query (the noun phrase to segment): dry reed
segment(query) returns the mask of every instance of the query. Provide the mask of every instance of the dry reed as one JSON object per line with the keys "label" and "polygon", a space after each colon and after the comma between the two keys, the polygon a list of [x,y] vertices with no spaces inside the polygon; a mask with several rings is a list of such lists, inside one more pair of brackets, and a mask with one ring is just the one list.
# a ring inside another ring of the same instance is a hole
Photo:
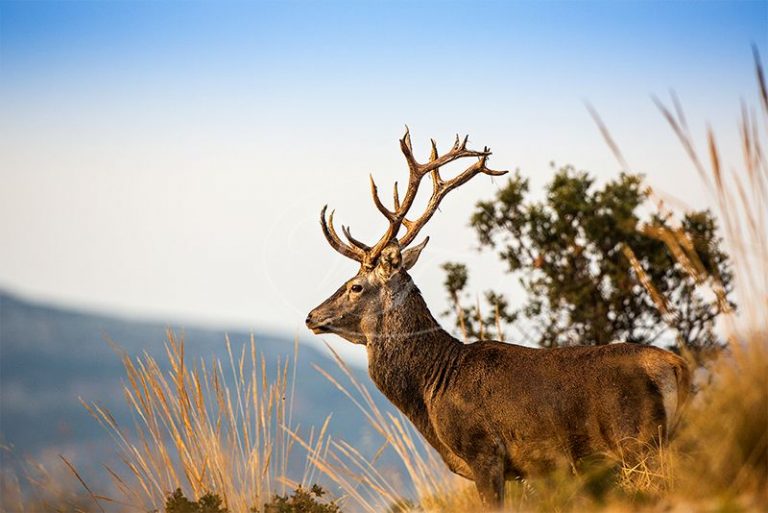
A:
{"label": "dry reed", "polygon": [[[84,404],[89,411],[111,433],[128,473],[107,469],[121,498],[108,501],[131,504],[144,511],[161,510],[169,492],[180,487],[191,497],[198,498],[209,491],[218,494],[231,513],[245,513],[269,500],[274,492],[285,493],[286,486],[301,484],[287,479],[289,458],[294,442],[283,428],[291,425],[292,388],[289,384],[290,358],[279,361],[271,379],[264,357],[258,355],[254,338],[236,356],[227,338],[228,368],[217,360],[192,366],[185,359],[183,341],[168,330],[166,352],[170,368],[167,372],[149,354],[133,359],[126,355],[122,357],[128,380],[123,393],[134,414],[134,426],[131,432],[118,424],[108,410],[96,404]],[[310,443],[322,445],[323,430],[318,437],[310,436]]]}

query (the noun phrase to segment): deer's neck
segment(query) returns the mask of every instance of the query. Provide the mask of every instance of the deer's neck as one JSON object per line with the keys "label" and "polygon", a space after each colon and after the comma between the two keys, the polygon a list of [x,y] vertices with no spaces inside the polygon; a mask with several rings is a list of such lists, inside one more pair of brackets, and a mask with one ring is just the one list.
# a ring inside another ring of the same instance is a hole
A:
{"label": "deer's neck", "polygon": [[442,386],[457,363],[463,344],[443,330],[431,314],[416,286],[409,280],[406,290],[397,297],[389,298],[375,330],[366,337],[369,360],[369,374],[379,389],[421,429],[426,422],[426,399]]}

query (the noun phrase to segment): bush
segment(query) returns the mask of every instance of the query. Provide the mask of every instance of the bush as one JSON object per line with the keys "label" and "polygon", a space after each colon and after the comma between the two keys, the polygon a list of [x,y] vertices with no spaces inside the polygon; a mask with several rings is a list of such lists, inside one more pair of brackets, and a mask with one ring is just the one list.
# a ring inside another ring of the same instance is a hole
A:
{"label": "bush", "polygon": [[[263,513],[340,513],[339,507],[332,501],[328,503],[323,503],[319,501],[326,492],[319,486],[315,484],[308,490],[299,486],[291,497],[275,495],[272,502],[264,505]],[[255,513],[257,510],[251,510]]]}
{"label": "bush", "polygon": [[228,510],[222,506],[222,499],[217,494],[209,493],[204,494],[198,501],[192,501],[186,498],[179,487],[174,492],[167,497],[165,508],[166,513],[228,513]]}

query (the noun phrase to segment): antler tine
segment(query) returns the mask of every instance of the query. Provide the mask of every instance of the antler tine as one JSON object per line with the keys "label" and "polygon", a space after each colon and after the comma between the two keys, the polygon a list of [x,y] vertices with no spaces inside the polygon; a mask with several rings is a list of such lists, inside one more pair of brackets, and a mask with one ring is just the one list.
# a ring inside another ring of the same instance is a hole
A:
{"label": "antler tine", "polygon": [[338,252],[351,259],[362,263],[366,257],[366,252],[360,248],[355,247],[345,244],[339,237],[333,226],[333,219],[334,211],[331,212],[326,222],[326,218],[327,204],[322,209],[320,219],[322,230],[325,237],[329,244]]}
{"label": "antler tine", "polygon": [[[405,200],[408,204],[407,207],[401,204],[395,187],[395,212],[391,211],[383,205],[378,195],[378,190],[371,174],[370,177],[371,193],[374,203],[379,211],[387,218],[389,224],[385,233],[379,240],[370,250],[366,252],[366,259],[363,265],[373,265],[373,264],[385,246],[392,240],[396,238],[400,228],[401,220],[397,218],[401,212],[406,212],[414,199],[409,197],[411,193],[414,174],[410,173],[412,178],[409,184]],[[401,140],[401,145],[404,145],[403,140]],[[416,184],[418,183],[418,179],[416,179]]]}
{"label": "antler tine", "polygon": [[396,211],[400,209],[400,203],[398,187],[398,184],[395,180],[394,184],[393,193],[393,200],[395,212]]}
{"label": "antler tine", "polygon": [[468,143],[469,136],[467,134],[462,140],[457,133],[453,147],[449,152],[441,156],[437,156],[435,143],[432,141],[434,158],[431,158],[429,162],[425,164],[420,164],[413,155],[410,134],[406,128],[406,133],[400,141],[401,150],[405,157],[410,168],[411,174],[415,174],[419,178],[432,171],[457,159],[471,156],[480,157],[490,155],[490,151],[486,148],[482,151],[468,150],[466,147]]}
{"label": "antler tine", "polygon": [[419,166],[419,173],[424,174],[430,172],[458,159],[469,157],[487,157],[492,153],[486,146],[483,151],[468,150],[466,147],[468,143],[468,135],[461,141],[457,135],[454,145],[449,152],[445,154],[432,159],[427,163]]}
{"label": "antler tine", "polygon": [[391,211],[383,205],[378,195],[378,189],[376,185],[372,175],[369,175],[370,180],[371,192],[374,203],[379,211],[391,222],[392,222],[396,215],[396,212]]}
{"label": "antler tine", "polygon": [[412,147],[410,133],[409,128],[406,124],[405,127],[405,133],[403,139],[404,142],[408,148],[408,149],[412,151]]}
{"label": "antler tine", "polygon": [[405,134],[402,139],[399,140],[400,144],[401,150],[405,157],[408,164],[410,170],[412,174],[416,172],[419,166],[419,164],[413,155],[410,135],[407,125]]}
{"label": "antler tine", "polygon": [[[442,180],[439,174],[439,167],[435,167],[432,173],[433,181],[433,191],[424,213],[417,220],[405,222],[406,232],[399,242],[402,247],[406,247],[415,239],[419,232],[434,214],[443,198],[452,190],[467,182],[472,178],[480,173],[492,176],[500,176],[509,172],[505,170],[501,171],[488,168],[486,164],[491,152],[488,147],[484,147],[483,152],[471,152],[478,156],[478,160],[454,178],[446,181]],[[465,147],[467,142],[466,136],[461,146],[462,151],[470,152]],[[436,157],[430,163],[438,160]]]}
{"label": "antler tine", "polygon": [[[433,188],[439,187],[439,185],[442,181],[442,180],[439,174],[439,168],[436,168],[430,172],[433,180]],[[438,152],[436,143],[434,139],[431,139],[431,144],[432,146],[430,158],[430,162],[434,162],[438,157]]]}
{"label": "antler tine", "polygon": [[362,250],[363,251],[367,252],[371,249],[369,246],[353,237],[351,234],[350,228],[346,226],[342,225],[342,232],[352,245]]}

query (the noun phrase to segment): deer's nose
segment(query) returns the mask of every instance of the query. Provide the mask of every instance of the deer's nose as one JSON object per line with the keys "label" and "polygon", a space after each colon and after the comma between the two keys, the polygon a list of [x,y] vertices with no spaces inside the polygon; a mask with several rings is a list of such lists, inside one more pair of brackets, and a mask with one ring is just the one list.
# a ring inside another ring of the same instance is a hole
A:
{"label": "deer's nose", "polygon": [[321,326],[318,326],[318,317],[313,310],[307,316],[305,322],[307,327],[314,332],[317,333],[321,332],[322,328]]}

